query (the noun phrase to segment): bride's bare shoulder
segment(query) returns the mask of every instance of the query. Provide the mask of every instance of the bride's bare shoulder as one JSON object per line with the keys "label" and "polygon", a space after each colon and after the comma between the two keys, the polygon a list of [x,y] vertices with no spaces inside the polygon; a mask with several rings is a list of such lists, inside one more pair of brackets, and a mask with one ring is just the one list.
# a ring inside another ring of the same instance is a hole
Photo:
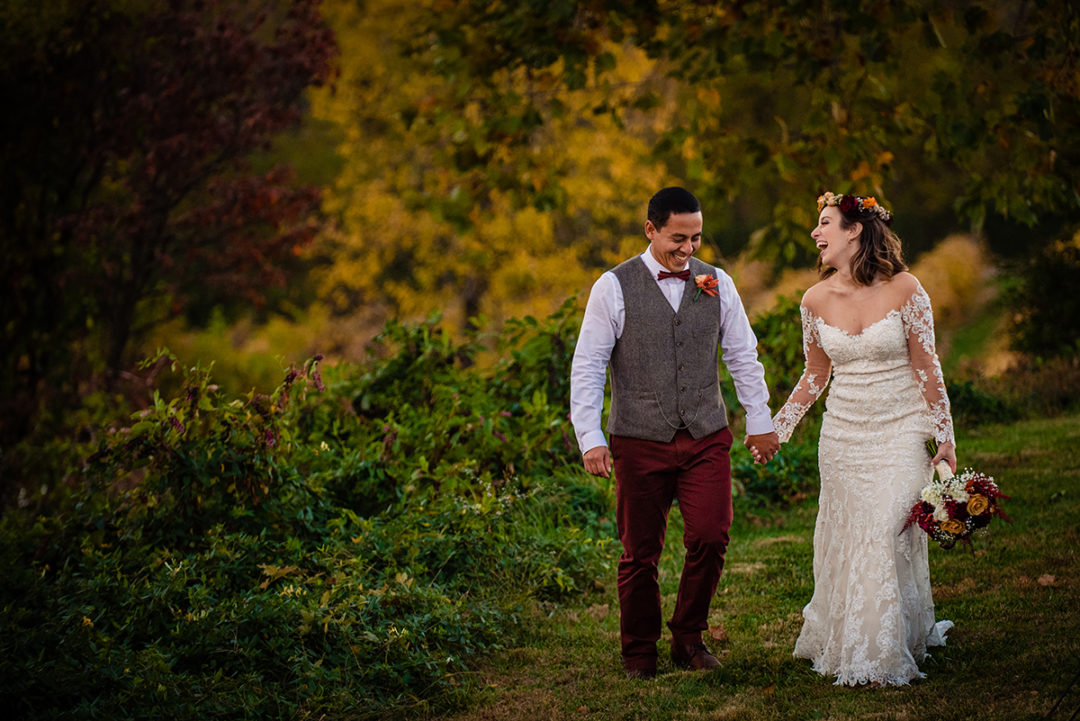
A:
{"label": "bride's bare shoulder", "polygon": [[920,287],[920,283],[916,277],[911,273],[907,271],[902,271],[895,274],[891,277],[890,282],[898,291],[905,291],[909,293]]}
{"label": "bride's bare shoulder", "polygon": [[889,285],[895,300],[902,302],[907,300],[922,288],[920,283],[916,276],[906,271],[902,271],[892,276],[889,280]]}
{"label": "bride's bare shoulder", "polygon": [[824,279],[816,283],[805,291],[801,302],[802,306],[813,312],[817,313],[821,309],[822,305],[827,303],[829,298],[833,293],[829,279]]}

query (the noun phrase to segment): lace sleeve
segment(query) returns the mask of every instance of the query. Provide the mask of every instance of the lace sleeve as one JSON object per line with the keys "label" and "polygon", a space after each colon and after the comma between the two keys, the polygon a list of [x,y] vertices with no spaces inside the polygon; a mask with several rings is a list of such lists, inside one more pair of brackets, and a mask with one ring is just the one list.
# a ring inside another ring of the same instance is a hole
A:
{"label": "lace sleeve", "polygon": [[786,402],[773,419],[773,423],[781,442],[788,442],[794,429],[808,410],[824,391],[831,373],[831,360],[825,352],[821,344],[816,318],[804,305],[800,309],[801,314],[805,365],[802,375]]}
{"label": "lace sleeve", "polygon": [[922,286],[918,285],[909,300],[901,307],[900,312],[906,332],[912,368],[922,394],[926,402],[933,425],[935,439],[938,443],[947,442],[955,443],[955,438],[950,406],[942,371],[936,351],[932,309],[929,297]]}

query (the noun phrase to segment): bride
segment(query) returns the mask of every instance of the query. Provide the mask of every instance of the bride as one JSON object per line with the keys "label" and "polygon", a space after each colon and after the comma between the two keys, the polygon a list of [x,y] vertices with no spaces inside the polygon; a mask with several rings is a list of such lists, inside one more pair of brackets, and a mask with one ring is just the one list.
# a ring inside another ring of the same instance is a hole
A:
{"label": "bride", "polygon": [[[950,621],[935,622],[927,555],[927,535],[914,525],[903,530],[907,514],[932,474],[933,465],[943,459],[956,471],[955,443],[948,397],[936,352],[930,299],[916,278],[905,270],[899,238],[890,230],[891,214],[870,197],[826,193],[818,199],[819,221],[811,235],[820,250],[819,267],[822,279],[805,293],[801,305],[805,369],[792,393],[773,421],[783,443],[832,378],[821,427],[819,447],[820,501],[814,537],[814,593],[803,613],[804,623],[793,654],[812,661],[815,672],[835,677],[837,684],[899,685],[924,676],[917,666],[928,646],[943,645]],[[932,437],[938,442],[938,454],[931,460],[924,443]]]}

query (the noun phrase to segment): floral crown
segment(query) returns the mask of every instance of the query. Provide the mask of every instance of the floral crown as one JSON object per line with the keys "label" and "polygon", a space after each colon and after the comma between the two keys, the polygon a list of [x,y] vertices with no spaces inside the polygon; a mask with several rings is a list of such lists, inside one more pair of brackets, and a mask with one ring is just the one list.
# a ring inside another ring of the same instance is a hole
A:
{"label": "floral crown", "polygon": [[827,191],[817,198],[818,213],[826,206],[836,206],[845,215],[867,215],[872,213],[887,225],[891,224],[893,215],[875,200],[871,195],[865,197],[846,194],[837,194]]}

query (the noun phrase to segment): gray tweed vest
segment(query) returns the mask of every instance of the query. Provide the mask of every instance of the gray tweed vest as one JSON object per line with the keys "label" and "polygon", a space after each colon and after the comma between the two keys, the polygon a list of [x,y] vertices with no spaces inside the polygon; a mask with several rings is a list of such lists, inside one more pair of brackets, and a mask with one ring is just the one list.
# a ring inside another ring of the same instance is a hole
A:
{"label": "gray tweed vest", "polygon": [[678,429],[687,429],[695,439],[726,427],[728,421],[719,386],[720,298],[701,293],[699,297],[692,277],[712,271],[710,267],[695,258],[690,258],[691,279],[687,283],[678,312],[674,311],[643,261],[637,256],[622,263],[611,271],[620,283],[625,303],[625,319],[621,337],[616,342],[610,358],[611,400],[607,433],[653,441],[670,442]]}

